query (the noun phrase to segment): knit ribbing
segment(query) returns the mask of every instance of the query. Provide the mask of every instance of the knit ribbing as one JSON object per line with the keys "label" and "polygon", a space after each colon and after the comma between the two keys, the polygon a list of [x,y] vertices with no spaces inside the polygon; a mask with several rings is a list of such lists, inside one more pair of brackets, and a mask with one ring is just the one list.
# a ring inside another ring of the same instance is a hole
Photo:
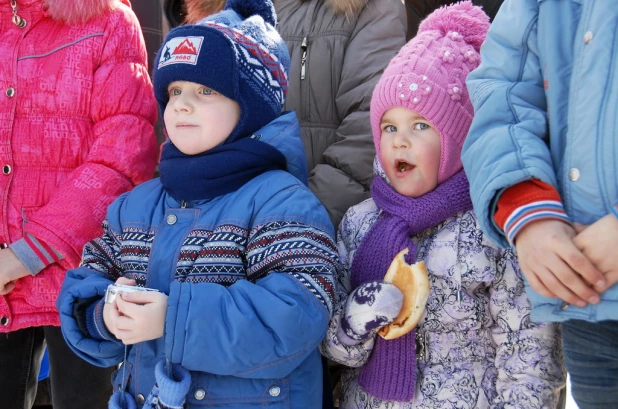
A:
{"label": "knit ribbing", "polygon": [[[407,197],[399,194],[380,177],[376,177],[372,184],[372,196],[383,213],[364,238],[356,253],[351,270],[351,284],[355,288],[366,282],[382,280],[395,256],[405,247],[409,250],[406,260],[410,264],[416,262],[416,249],[411,237],[416,234],[437,225],[455,214],[472,208],[468,182],[464,172],[460,171],[432,191],[418,198]],[[393,340],[377,338],[369,361],[361,370],[359,377],[359,385],[372,395],[384,400],[409,401],[413,399],[416,380],[415,330],[404,336]]]}

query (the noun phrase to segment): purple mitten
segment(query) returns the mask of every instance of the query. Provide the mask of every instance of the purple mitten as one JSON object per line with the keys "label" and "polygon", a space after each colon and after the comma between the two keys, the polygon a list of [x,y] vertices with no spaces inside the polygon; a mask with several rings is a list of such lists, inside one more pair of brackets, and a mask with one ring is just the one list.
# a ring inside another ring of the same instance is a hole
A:
{"label": "purple mitten", "polygon": [[378,329],[393,322],[399,313],[403,303],[403,295],[399,289],[392,284],[384,282],[375,281],[363,284],[356,288],[348,297],[344,313],[338,329],[338,337],[341,342],[346,345],[356,345],[373,336]]}

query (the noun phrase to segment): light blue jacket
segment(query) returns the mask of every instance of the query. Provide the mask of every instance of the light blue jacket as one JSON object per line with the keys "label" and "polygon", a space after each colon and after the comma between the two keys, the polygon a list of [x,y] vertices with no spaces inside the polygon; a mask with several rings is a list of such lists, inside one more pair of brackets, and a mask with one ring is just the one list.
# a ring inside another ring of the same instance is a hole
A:
{"label": "light blue jacket", "polygon": [[287,158],[289,172],[271,171],[254,178],[237,191],[209,200],[180,203],[167,194],[158,179],[144,183],[116,200],[108,210],[103,236],[85,246],[81,268],[69,271],[58,300],[63,333],[71,348],[85,360],[100,366],[112,366],[123,361],[125,346],[104,330],[101,335],[110,339],[100,339],[88,327],[88,335],[74,314],[80,303],[101,299],[107,286],[121,276],[136,279],[138,284],[157,289],[169,295],[163,338],[131,345],[124,375],[121,369],[114,381],[114,390],[125,387],[140,405],[154,387],[154,366],[165,357],[190,371],[192,380],[185,408],[208,406],[243,408],[319,408],[322,403],[322,371],[318,345],[325,334],[332,306],[334,272],[337,259],[333,228],[324,208],[306,186],[307,174],[299,127],[294,113],[287,113],[256,133],[256,137],[278,148]]}
{"label": "light blue jacket", "polygon": [[[615,0],[505,0],[481,49],[481,65],[467,77],[467,84],[475,110],[475,117],[463,149],[462,158],[465,170],[470,180],[473,203],[483,229],[496,241],[507,247],[506,238],[493,221],[496,200],[504,189],[526,180],[534,178],[553,185],[561,194],[566,212],[572,221],[589,224],[608,214],[618,202],[618,29],[618,8]],[[561,310],[561,300],[542,297],[532,291],[528,292],[534,307],[532,319],[546,321],[562,321],[573,318],[594,321],[618,319],[618,285],[603,293],[601,303],[583,308],[571,307]]]}

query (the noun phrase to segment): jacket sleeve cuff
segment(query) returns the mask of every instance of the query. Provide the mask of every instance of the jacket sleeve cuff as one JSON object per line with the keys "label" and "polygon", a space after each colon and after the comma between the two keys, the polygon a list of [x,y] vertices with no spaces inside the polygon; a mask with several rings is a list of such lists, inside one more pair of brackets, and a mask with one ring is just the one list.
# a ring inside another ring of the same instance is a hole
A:
{"label": "jacket sleeve cuff", "polygon": [[10,245],[11,249],[33,276],[37,274],[50,265],[63,259],[63,256],[53,248],[30,234],[26,234],[24,237],[15,242]]}
{"label": "jacket sleeve cuff", "polygon": [[565,211],[561,202],[559,201],[546,200],[542,201],[533,202],[515,209],[507,219],[504,228],[505,235],[509,243],[513,246],[517,234],[527,225],[533,222],[541,220],[559,220],[571,224],[571,222]]}
{"label": "jacket sleeve cuff", "polygon": [[103,318],[104,299],[102,299],[90,305],[86,310],[86,327],[90,336],[95,339],[101,341],[115,341],[117,340],[115,336],[109,332],[105,325]]}
{"label": "jacket sleeve cuff", "polygon": [[545,219],[555,219],[570,223],[562,204],[560,195],[554,187],[538,180],[533,179],[527,181],[521,182],[504,190],[499,197],[494,210],[493,219],[496,226],[503,231],[510,245],[514,246],[514,240],[518,233],[525,226],[532,222]]}

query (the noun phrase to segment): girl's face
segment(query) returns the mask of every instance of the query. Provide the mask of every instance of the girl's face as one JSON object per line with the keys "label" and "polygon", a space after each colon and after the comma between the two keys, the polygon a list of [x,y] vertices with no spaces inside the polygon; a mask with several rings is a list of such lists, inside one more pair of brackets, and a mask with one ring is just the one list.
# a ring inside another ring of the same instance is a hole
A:
{"label": "girl's face", "polygon": [[226,140],[238,123],[240,116],[240,107],[236,102],[203,85],[185,81],[174,81],[168,87],[169,100],[164,111],[164,120],[166,129],[171,142],[182,152],[188,155],[195,155],[214,148]]}
{"label": "girl's face", "polygon": [[380,161],[386,175],[397,192],[407,197],[418,197],[433,190],[437,186],[441,152],[440,137],[435,128],[421,115],[411,110],[401,107],[395,107],[386,111],[381,120]]}

